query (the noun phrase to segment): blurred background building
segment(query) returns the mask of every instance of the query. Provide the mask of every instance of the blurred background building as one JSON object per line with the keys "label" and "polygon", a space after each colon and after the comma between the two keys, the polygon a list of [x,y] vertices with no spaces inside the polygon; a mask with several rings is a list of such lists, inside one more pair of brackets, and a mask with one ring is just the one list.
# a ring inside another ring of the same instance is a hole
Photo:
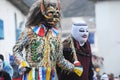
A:
{"label": "blurred background building", "polygon": [[[2,53],[5,57],[5,59],[9,60],[9,54],[12,54],[12,50],[13,46],[15,43],[18,37],[20,30],[22,27],[26,16],[25,15],[21,10],[11,3],[12,0],[11,1],[9,0],[0,0],[0,53]],[[18,4],[23,4],[20,6],[25,5],[18,0],[14,0],[20,3]],[[24,9],[24,6],[23,7]]]}
{"label": "blurred background building", "polygon": [[120,75],[120,67],[119,69],[120,65],[119,63],[120,57],[120,36],[119,38],[120,30],[119,32],[120,28],[120,20],[119,22],[120,16],[120,0],[92,0],[95,1],[95,6],[96,28],[97,35],[98,45],[98,53],[99,55],[104,57],[104,68],[103,66],[102,71],[108,73],[112,73],[116,75]]}
{"label": "blurred background building", "polygon": [[[89,40],[91,44],[92,50],[92,52],[94,56],[93,60],[94,64],[100,67],[100,72],[113,73],[117,75],[120,74],[120,71],[119,66],[120,68],[119,62],[119,58],[120,40],[118,36],[120,32],[119,31],[119,20],[118,20],[120,16],[119,17],[120,9],[120,1],[108,0],[61,0],[62,18],[61,22],[62,32],[62,39],[63,39],[68,36],[71,30],[72,20],[74,19],[78,20],[82,19],[86,21],[89,27],[90,34],[89,36]],[[13,46],[19,37],[20,34],[22,30],[25,26],[24,25],[26,16],[28,13],[30,7],[33,3],[33,2],[37,0],[0,0],[0,53],[4,54],[6,60],[9,60],[9,54],[12,54],[12,50]],[[104,64],[103,62],[104,59]]]}

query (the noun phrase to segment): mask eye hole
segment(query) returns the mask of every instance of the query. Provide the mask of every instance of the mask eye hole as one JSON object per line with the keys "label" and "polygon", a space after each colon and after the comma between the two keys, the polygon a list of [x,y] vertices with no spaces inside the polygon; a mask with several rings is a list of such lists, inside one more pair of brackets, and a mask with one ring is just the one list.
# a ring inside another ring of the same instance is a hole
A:
{"label": "mask eye hole", "polygon": [[61,13],[58,12],[54,13],[54,17],[57,18],[61,17],[60,16],[60,14]]}
{"label": "mask eye hole", "polygon": [[60,17],[60,12],[58,10],[56,13],[57,17]]}
{"label": "mask eye hole", "polygon": [[79,32],[86,32],[84,30],[80,29]]}
{"label": "mask eye hole", "polygon": [[88,29],[84,29],[83,28],[79,29],[79,32],[89,32]]}
{"label": "mask eye hole", "polygon": [[55,12],[56,11],[48,11],[47,14],[47,16],[58,18],[60,17],[60,15],[59,11]]}

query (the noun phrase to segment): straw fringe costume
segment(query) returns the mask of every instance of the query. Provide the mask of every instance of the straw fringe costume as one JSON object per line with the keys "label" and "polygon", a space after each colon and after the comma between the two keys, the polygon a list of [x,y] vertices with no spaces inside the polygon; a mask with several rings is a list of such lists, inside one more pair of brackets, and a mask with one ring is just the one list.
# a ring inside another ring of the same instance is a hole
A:
{"label": "straw fringe costume", "polygon": [[[19,66],[19,70],[23,75],[23,80],[57,80],[56,69],[56,65],[57,65],[63,69],[76,72],[77,70],[79,71],[75,74],[82,73],[78,68],[75,68],[75,66],[66,60],[64,58],[62,54],[62,47],[59,30],[58,28],[59,18],[59,0],[58,3],[58,8],[56,8],[56,5],[51,2],[42,0],[44,1],[37,1],[33,6],[31,9],[27,19],[26,26],[26,27],[22,33],[21,36],[13,48],[13,52],[15,59],[15,60]],[[25,49],[25,52],[22,51]],[[22,70],[20,69],[25,68]],[[22,56],[25,55],[25,57]],[[51,16],[52,14],[52,18]]]}
{"label": "straw fringe costume", "polygon": [[[33,69],[36,68],[38,69],[39,67],[43,67],[47,69],[48,68],[55,70],[56,63],[60,66],[64,68],[65,69],[69,69],[69,70],[73,69],[74,66],[67,62],[61,54],[62,54],[62,48],[60,42],[60,40],[58,36],[55,36],[53,37],[54,32],[51,29],[48,33],[47,36],[43,36],[43,37],[38,36],[38,34],[34,33],[35,32],[31,30],[33,29],[26,29],[22,34],[21,38],[19,40],[15,46],[14,49],[14,55],[18,64],[20,64],[24,61],[27,62],[27,66],[29,67],[33,67]],[[21,52],[23,49],[23,47],[25,47],[26,53],[26,60],[21,56]]]}

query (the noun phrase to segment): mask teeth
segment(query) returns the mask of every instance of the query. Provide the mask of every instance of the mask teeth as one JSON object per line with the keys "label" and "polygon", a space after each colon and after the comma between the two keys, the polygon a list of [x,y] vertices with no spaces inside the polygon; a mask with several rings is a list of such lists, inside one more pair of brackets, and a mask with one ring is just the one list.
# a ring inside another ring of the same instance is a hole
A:
{"label": "mask teeth", "polygon": [[44,14],[45,18],[50,19],[52,17],[50,17],[46,15],[45,16]]}

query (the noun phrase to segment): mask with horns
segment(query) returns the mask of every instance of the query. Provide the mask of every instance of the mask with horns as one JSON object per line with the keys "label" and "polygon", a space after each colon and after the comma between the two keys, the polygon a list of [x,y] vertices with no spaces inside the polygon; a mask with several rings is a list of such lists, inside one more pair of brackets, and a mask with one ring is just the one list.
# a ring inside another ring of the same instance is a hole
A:
{"label": "mask with horns", "polygon": [[35,26],[41,23],[46,23],[50,25],[51,26],[55,26],[58,22],[59,24],[60,18],[60,0],[39,0],[35,2],[32,6],[28,15],[28,16],[26,24],[27,27],[34,26]]}

